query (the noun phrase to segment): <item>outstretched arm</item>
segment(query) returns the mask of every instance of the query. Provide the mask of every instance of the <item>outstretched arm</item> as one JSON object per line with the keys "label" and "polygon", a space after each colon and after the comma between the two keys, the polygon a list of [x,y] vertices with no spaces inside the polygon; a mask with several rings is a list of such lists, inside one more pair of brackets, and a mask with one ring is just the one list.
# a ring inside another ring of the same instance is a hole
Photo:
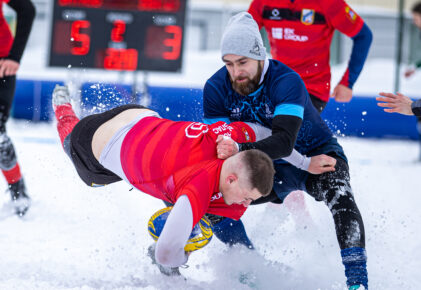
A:
{"label": "outstretched arm", "polygon": [[[288,157],[281,158],[298,168],[309,172],[313,174],[319,174],[335,170],[336,159],[323,154],[311,157],[304,156],[294,149]],[[255,136],[255,140],[251,141],[258,141],[266,138],[271,135],[271,130],[256,123],[244,122],[236,122],[229,124],[239,132],[239,134],[232,134],[234,139],[239,136],[247,132],[247,135]],[[218,136],[217,141],[217,150],[218,158],[225,159],[238,152],[239,147],[237,143],[238,139],[234,140],[223,136]],[[246,130],[253,130],[252,134]]]}
{"label": "outstretched arm", "polygon": [[186,263],[189,258],[184,249],[192,230],[193,224],[193,219],[192,208],[189,200],[186,195],[182,195],[177,200],[173,208],[170,213],[160,236],[158,239],[155,251],[155,259],[160,264],[167,267],[177,267]]}
{"label": "outstretched arm", "polygon": [[[376,100],[384,103],[378,103],[377,105],[384,108],[384,111],[390,113],[398,113],[406,115],[414,115],[412,108],[413,101],[408,97],[400,93],[392,94],[394,93],[386,93],[382,92],[378,94],[383,97],[377,97]],[[418,106],[418,110],[420,110],[420,106]]]}

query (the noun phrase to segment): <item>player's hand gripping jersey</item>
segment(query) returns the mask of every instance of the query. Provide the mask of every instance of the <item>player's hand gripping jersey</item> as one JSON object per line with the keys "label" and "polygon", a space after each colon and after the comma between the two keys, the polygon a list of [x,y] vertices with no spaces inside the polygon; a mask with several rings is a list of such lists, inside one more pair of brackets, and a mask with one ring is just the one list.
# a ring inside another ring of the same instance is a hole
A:
{"label": "player's hand gripping jersey", "polygon": [[[318,97],[324,101],[328,101],[329,96],[331,75],[329,62],[330,46],[335,28],[349,37],[355,37],[362,29],[364,22],[361,17],[357,14],[342,0],[302,0],[298,1],[284,0],[253,0],[248,12],[253,16],[260,28],[264,26],[267,32],[271,48],[272,57],[292,68],[302,77],[309,93]],[[361,64],[354,61],[354,65],[350,61],[350,66],[340,83],[352,87],[359,73],[354,75],[353,71],[362,69],[365,57]],[[352,65],[361,66],[353,69]]]}
{"label": "player's hand gripping jersey", "polygon": [[[230,136],[238,142],[255,142],[254,132],[245,123],[240,123],[228,125],[222,121],[209,126],[202,123],[188,122],[178,122],[152,117],[145,117],[134,126],[127,134],[123,142],[121,150],[121,161],[124,172],[129,182],[142,191],[160,199],[175,203],[180,195],[186,195],[192,207],[193,215],[193,226],[197,223],[205,213],[209,213],[229,217],[235,219],[239,219],[247,208],[241,205],[226,205],[219,190],[219,179],[221,167],[224,161],[216,158],[216,140],[218,135]],[[242,130],[233,130],[234,126],[240,126]]]}

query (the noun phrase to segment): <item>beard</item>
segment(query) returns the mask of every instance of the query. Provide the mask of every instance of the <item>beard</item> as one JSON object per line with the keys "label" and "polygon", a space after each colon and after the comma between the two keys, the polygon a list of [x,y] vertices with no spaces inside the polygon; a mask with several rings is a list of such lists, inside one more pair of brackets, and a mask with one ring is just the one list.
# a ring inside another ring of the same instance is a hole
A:
{"label": "beard", "polygon": [[[263,65],[259,62],[258,63],[258,67],[256,75],[251,79],[248,77],[240,77],[233,80],[230,76],[232,86],[234,90],[238,93],[243,96],[246,96],[256,91],[259,86],[259,84],[261,77],[263,69]],[[243,79],[247,79],[246,81],[239,83],[236,81],[240,79],[243,80]]]}

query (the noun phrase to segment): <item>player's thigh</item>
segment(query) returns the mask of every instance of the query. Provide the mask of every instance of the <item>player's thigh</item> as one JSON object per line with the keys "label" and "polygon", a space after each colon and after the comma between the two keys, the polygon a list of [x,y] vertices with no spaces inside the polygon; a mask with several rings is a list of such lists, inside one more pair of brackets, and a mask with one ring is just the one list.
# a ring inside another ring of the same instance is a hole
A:
{"label": "player's thigh", "polygon": [[9,117],[10,111],[13,101],[15,92],[16,84],[16,76],[9,76],[0,79],[0,118],[1,126],[5,126],[4,125],[7,121]]}

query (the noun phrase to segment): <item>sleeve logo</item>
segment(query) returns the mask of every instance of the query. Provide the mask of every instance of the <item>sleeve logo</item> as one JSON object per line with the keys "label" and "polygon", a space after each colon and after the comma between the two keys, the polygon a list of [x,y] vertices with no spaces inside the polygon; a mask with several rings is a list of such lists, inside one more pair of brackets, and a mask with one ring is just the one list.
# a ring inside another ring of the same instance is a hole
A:
{"label": "sleeve logo", "polygon": [[348,6],[346,6],[345,9],[346,15],[349,20],[351,20],[351,22],[355,22],[355,21],[357,17],[356,13]]}

